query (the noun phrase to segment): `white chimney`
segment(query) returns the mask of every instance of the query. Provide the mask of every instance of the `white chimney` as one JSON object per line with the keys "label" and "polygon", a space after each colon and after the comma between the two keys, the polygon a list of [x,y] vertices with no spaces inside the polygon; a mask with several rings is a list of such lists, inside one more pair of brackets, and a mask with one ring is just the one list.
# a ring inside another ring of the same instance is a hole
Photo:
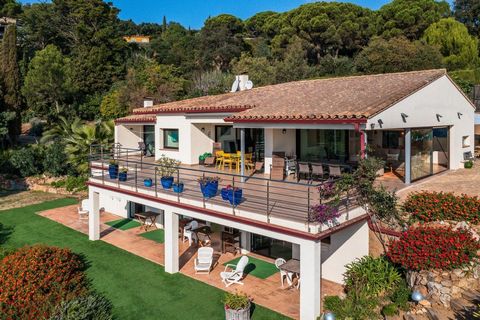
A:
{"label": "white chimney", "polygon": [[154,99],[149,97],[145,97],[144,100],[143,104],[144,108],[151,107],[153,107],[154,101]]}
{"label": "white chimney", "polygon": [[253,82],[249,80],[249,76],[245,74],[241,75],[237,75],[235,78],[235,80],[232,86],[231,92],[241,91],[248,90],[253,88]]}

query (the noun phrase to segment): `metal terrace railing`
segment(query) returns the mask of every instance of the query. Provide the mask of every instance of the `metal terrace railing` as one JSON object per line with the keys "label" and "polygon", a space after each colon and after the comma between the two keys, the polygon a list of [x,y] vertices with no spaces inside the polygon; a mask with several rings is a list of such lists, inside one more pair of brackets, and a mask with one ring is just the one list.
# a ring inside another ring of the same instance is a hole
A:
{"label": "metal terrace railing", "polygon": [[[162,185],[162,173],[166,168],[153,162],[151,157],[146,159],[140,149],[128,149],[117,145],[112,147],[92,146],[90,158],[90,181],[121,189],[126,189],[139,193],[145,193],[155,197],[196,206],[234,215],[255,219],[285,227],[293,227],[286,222],[294,224],[296,229],[300,228],[309,232],[318,232],[322,227],[311,220],[312,206],[321,203],[325,203],[329,199],[321,199],[318,187],[323,183],[300,183],[292,181],[269,180],[262,175],[243,176],[225,171],[208,168],[197,168],[186,166],[170,167],[174,181],[183,183],[183,192],[175,192],[173,188],[165,189]],[[210,198],[201,189],[199,180],[208,177],[219,177],[218,193]],[[348,220],[350,211],[358,206],[351,195],[346,193],[340,204],[339,209],[342,215],[339,223]],[[115,161],[120,169],[124,168],[127,172],[126,177],[115,176],[109,177],[109,163],[111,159]],[[227,200],[222,191],[225,187],[234,190],[241,190],[242,194],[239,200],[239,193],[231,192],[231,199]]]}

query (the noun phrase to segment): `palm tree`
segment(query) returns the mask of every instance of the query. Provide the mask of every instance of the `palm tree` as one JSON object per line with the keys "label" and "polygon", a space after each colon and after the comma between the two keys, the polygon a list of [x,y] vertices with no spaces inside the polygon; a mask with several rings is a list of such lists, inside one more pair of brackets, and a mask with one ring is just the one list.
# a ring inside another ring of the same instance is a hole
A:
{"label": "palm tree", "polygon": [[41,141],[45,143],[61,140],[65,145],[65,150],[67,154],[69,164],[77,170],[81,174],[87,173],[88,169],[88,159],[90,148],[90,146],[96,144],[105,145],[113,143],[113,139],[114,125],[113,121],[103,122],[100,121],[95,123],[89,124],[82,123],[80,119],[77,118],[70,122],[63,117],[60,117],[60,121],[56,126],[45,132],[45,133]]}

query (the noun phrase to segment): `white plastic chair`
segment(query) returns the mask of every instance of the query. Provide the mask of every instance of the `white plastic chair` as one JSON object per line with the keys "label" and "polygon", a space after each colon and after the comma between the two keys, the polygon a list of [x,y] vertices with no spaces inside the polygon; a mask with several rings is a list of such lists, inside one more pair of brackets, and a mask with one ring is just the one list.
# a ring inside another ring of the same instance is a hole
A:
{"label": "white plastic chair", "polygon": [[284,279],[285,277],[289,286],[291,286],[292,285],[293,273],[285,271],[280,268],[280,266],[287,262],[286,261],[286,260],[282,258],[277,258],[275,261],[275,266],[279,269],[281,278],[281,284],[283,289],[284,285]]}
{"label": "white plastic chair", "polygon": [[[242,285],[244,284],[240,281],[243,279],[244,275],[244,270],[245,268],[248,264],[249,260],[247,256],[242,256],[238,262],[236,266],[232,264],[226,264],[224,272],[219,273],[222,279],[222,282],[228,287],[233,284],[238,284]],[[229,268],[232,271],[228,271]]]}
{"label": "white plastic chair", "polygon": [[197,257],[194,261],[194,266],[195,272],[196,274],[200,273],[204,273],[209,274],[212,266],[213,260],[213,255],[214,251],[213,248],[209,247],[202,247],[200,248],[199,248],[197,253]]}
{"label": "white plastic chair", "polygon": [[86,219],[88,219],[89,211],[88,209],[89,205],[89,199],[85,199],[81,201],[81,206],[80,206],[77,208],[79,216],[79,217],[81,220]]}
{"label": "white plastic chair", "polygon": [[191,231],[198,228],[198,222],[194,220],[193,220],[187,224],[184,228],[184,243],[187,239],[189,241],[189,245],[192,245],[193,240],[195,240],[195,234]]}

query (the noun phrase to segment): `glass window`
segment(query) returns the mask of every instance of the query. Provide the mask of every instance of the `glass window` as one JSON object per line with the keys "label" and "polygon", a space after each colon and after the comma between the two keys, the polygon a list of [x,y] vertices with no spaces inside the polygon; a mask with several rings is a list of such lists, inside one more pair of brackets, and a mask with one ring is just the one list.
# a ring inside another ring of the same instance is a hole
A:
{"label": "glass window", "polygon": [[314,161],[337,160],[344,161],[348,159],[348,130],[325,130],[303,129],[299,129],[299,137],[300,143],[296,146],[299,146],[297,153],[302,161]]}
{"label": "glass window", "polygon": [[179,147],[179,133],[178,129],[163,129],[163,136],[164,148],[169,149],[178,149]]}

